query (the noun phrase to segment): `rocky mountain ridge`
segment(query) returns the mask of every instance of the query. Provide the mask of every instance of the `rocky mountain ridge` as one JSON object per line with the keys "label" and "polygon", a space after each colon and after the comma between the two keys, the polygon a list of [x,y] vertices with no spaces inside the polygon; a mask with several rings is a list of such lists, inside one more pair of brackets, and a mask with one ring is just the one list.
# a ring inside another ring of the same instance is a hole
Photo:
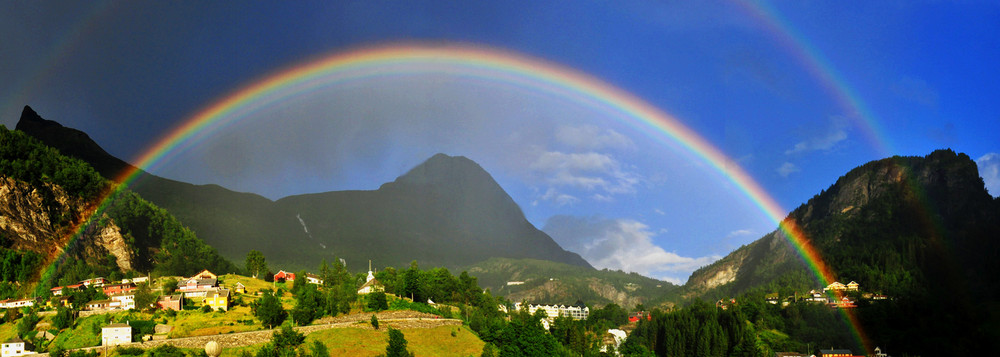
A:
{"label": "rocky mountain ridge", "polygon": [[[989,217],[999,212],[1000,202],[988,194],[974,162],[966,155],[947,150],[938,150],[924,157],[895,157],[869,162],[840,177],[834,184],[791,212],[786,219],[792,220],[801,227],[812,244],[843,279],[856,280],[871,273],[867,269],[895,275],[891,265],[887,267],[883,257],[856,251],[877,248],[889,251],[903,249],[917,261],[906,263],[932,272],[944,270],[964,270],[950,263],[931,266],[921,261],[939,253],[926,254],[918,252],[945,241],[954,248],[955,255],[964,255],[981,264],[987,264],[975,245],[995,246],[997,242],[987,239],[983,233],[997,229]],[[807,267],[784,234],[778,230],[740,248],[722,259],[693,273],[685,286],[686,297],[701,296],[715,290],[715,295],[736,295],[753,287],[765,285],[783,279],[805,286],[818,287],[822,283],[807,277]],[[900,285],[874,278],[867,284],[880,289],[900,289]],[[801,273],[791,280],[786,273],[793,271]],[[842,265],[841,259],[849,261],[850,265]],[[911,257],[902,257],[902,261],[909,261]],[[895,257],[898,253],[886,253]]]}

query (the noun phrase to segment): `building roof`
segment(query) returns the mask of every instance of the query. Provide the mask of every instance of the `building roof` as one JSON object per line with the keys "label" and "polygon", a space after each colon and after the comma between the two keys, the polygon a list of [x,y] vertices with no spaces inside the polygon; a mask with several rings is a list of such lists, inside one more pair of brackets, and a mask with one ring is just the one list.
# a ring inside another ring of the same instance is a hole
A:
{"label": "building roof", "polygon": [[848,349],[831,349],[827,350],[821,349],[820,352],[821,355],[834,354],[840,354],[853,355],[853,353]]}
{"label": "building roof", "polygon": [[160,297],[158,301],[178,301],[182,299],[183,295],[181,294],[176,294],[172,295],[165,295]]}
{"label": "building roof", "polygon": [[24,341],[17,336],[15,334],[15,336],[5,341],[4,343],[8,344],[11,343],[25,343],[25,341]]}
{"label": "building roof", "polygon": [[222,297],[229,297],[230,295],[230,290],[225,288],[219,288],[217,289],[209,290],[208,295],[206,296],[215,297],[217,296]]}
{"label": "building roof", "polygon": [[206,269],[192,276],[190,279],[209,279],[207,278],[216,279],[217,275],[213,273]]}
{"label": "building roof", "polygon": [[129,324],[125,323],[113,323],[115,324],[110,324],[103,327],[104,328],[116,328],[127,327],[131,327]]}
{"label": "building roof", "polygon": [[178,287],[182,287],[187,286],[190,281],[194,280],[197,286],[205,285],[214,286],[217,284],[217,279],[213,278],[206,279],[188,279],[178,282]]}
{"label": "building roof", "polygon": [[373,279],[366,282],[360,287],[359,286],[358,290],[361,290],[367,287],[372,286],[378,285],[382,285],[377,279]]}

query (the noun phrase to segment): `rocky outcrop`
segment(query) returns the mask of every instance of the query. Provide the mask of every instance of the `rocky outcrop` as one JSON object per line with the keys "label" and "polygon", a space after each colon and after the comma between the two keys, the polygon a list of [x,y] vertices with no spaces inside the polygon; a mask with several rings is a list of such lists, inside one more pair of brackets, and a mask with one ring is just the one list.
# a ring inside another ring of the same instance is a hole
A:
{"label": "rocky outcrop", "polygon": [[114,221],[105,217],[99,225],[83,231],[72,245],[68,246],[74,237],[73,226],[89,209],[86,203],[69,197],[60,187],[49,184],[37,187],[6,177],[0,177],[0,230],[5,238],[6,247],[17,250],[35,251],[45,257],[54,257],[67,253],[80,258],[93,259],[102,258],[110,254],[116,256],[118,266],[126,271],[133,268],[134,254],[127,241]]}
{"label": "rocky outcrop", "polygon": [[39,191],[27,184],[3,176],[0,180],[0,231],[5,232],[8,236],[17,237],[14,243],[23,242],[25,246],[30,245],[36,245],[46,238],[55,235],[55,228],[49,215],[48,210],[44,209],[44,199]]}
{"label": "rocky outcrop", "polygon": [[600,296],[611,301],[611,302],[620,306],[633,306],[644,303],[644,299],[640,297],[630,294],[626,291],[616,289],[613,285],[595,278],[590,278],[588,287]]}

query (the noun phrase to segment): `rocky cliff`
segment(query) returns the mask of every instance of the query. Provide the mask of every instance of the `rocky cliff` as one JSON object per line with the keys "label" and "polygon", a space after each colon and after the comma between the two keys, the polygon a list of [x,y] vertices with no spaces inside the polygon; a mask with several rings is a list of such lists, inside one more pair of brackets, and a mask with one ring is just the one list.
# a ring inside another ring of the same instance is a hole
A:
{"label": "rocky cliff", "polygon": [[97,261],[111,254],[117,259],[118,267],[123,270],[133,270],[134,254],[127,241],[114,221],[105,217],[100,225],[83,230],[78,236],[72,228],[78,226],[80,217],[93,210],[89,203],[70,196],[60,187],[50,184],[38,187],[7,177],[0,177],[0,230],[6,238],[5,247],[11,249],[36,252],[49,260],[67,254],[86,261]]}
{"label": "rocky cliff", "polygon": [[[800,226],[813,246],[839,279],[857,280],[878,291],[905,293],[926,288],[921,284],[935,277],[955,282],[971,271],[989,271],[995,269],[996,233],[1000,231],[997,223],[1000,201],[987,194],[975,163],[966,155],[947,150],[939,150],[923,157],[895,157],[869,162],[847,173],[830,186],[790,213],[787,218]],[[739,249],[722,259],[693,273],[685,286],[686,296],[700,296],[715,289],[715,295],[735,295],[753,287],[771,284],[815,288],[820,286],[783,233],[777,231]],[[981,290],[977,285],[961,289]]]}

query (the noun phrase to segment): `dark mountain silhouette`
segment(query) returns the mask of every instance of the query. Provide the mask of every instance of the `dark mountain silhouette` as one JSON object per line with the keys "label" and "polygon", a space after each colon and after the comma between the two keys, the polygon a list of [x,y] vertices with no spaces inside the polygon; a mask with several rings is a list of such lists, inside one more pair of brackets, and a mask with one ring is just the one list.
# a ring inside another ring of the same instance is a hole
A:
{"label": "dark mountain silhouette", "polygon": [[[466,158],[438,154],[399,178],[373,191],[343,191],[291,196],[273,202],[259,195],[235,192],[216,185],[196,185],[165,179],[142,171],[132,187],[142,197],[167,210],[228,259],[242,261],[251,248],[263,252],[274,270],[315,269],[323,259],[330,261],[338,256],[359,267],[370,258],[382,266],[406,266],[414,259],[424,266],[461,267],[493,257],[541,259],[593,268],[577,254],[563,250],[547,235],[530,224],[516,204],[481,166]],[[117,179],[122,170],[133,169],[129,164],[108,154],[82,132],[42,118],[27,106],[16,128],[67,154],[91,163],[107,178]]]}

